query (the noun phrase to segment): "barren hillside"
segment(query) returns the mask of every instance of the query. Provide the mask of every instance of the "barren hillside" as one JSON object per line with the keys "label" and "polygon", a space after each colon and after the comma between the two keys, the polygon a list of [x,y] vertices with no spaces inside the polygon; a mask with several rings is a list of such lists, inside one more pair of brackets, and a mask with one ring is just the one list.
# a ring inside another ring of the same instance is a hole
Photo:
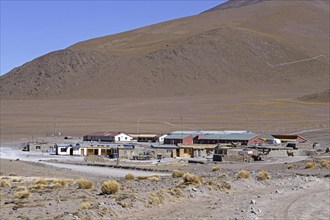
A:
{"label": "barren hillside", "polygon": [[211,95],[222,93],[259,92],[267,91],[273,93],[280,91],[300,93],[304,95],[323,91],[329,87],[329,1],[280,1],[253,1],[251,5],[244,1],[230,1],[220,6],[198,15],[170,21],[114,35],[107,36],[78,43],[66,49],[47,54],[14,69],[0,78],[2,99],[86,98],[101,97],[107,98],[120,97],[149,97]]}

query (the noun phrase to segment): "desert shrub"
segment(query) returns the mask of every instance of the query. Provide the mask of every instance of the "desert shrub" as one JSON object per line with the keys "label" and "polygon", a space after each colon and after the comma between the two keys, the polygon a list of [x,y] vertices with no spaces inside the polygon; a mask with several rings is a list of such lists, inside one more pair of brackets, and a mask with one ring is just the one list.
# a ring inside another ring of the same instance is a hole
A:
{"label": "desert shrub", "polygon": [[103,182],[101,188],[102,193],[105,194],[113,194],[119,191],[120,187],[120,184],[115,180],[110,180]]}
{"label": "desert shrub", "polygon": [[67,181],[63,179],[58,179],[54,181],[54,184],[59,184],[59,185],[64,187],[65,186],[67,185]]}
{"label": "desert shrub", "polygon": [[129,173],[126,175],[125,174],[125,179],[128,180],[134,180],[135,178],[133,174]]}
{"label": "desert shrub", "polygon": [[237,178],[240,179],[246,179],[250,178],[250,173],[249,172],[245,170],[241,170],[237,175]]}
{"label": "desert shrub", "polygon": [[176,187],[174,188],[169,189],[169,192],[170,194],[179,198],[179,197],[183,197],[184,195],[183,191],[179,188]]}
{"label": "desert shrub", "polygon": [[316,165],[316,163],[314,162],[307,162],[305,166],[305,169],[314,168]]}
{"label": "desert shrub", "polygon": [[291,165],[290,163],[287,167],[287,169],[292,169],[293,167],[292,163]]}
{"label": "desert shrub", "polygon": [[76,183],[78,186],[78,188],[83,189],[91,189],[93,186],[93,184],[90,180],[86,179],[78,179],[76,182]]}
{"label": "desert shrub", "polygon": [[266,171],[260,171],[258,174],[257,179],[260,180],[264,180],[272,178],[271,177],[271,175]]}
{"label": "desert shrub", "polygon": [[191,183],[202,184],[203,182],[202,178],[198,176],[188,173],[184,174],[183,177],[184,183]]}
{"label": "desert shrub", "polygon": [[47,181],[46,180],[42,178],[42,179],[37,180],[36,183],[37,184],[42,185],[46,185]]}
{"label": "desert shrub", "polygon": [[16,191],[25,191],[26,189],[26,187],[24,186],[18,186],[16,189]]}
{"label": "desert shrub", "polygon": [[148,178],[149,180],[154,181],[159,181],[160,179],[160,177],[158,176],[152,176]]}
{"label": "desert shrub", "polygon": [[225,182],[221,182],[221,183],[214,181],[208,181],[207,183],[208,185],[216,187],[216,188],[221,190],[225,189],[229,190],[231,189],[231,185],[229,183]]}
{"label": "desert shrub", "polygon": [[88,202],[83,202],[81,205],[82,208],[85,209],[89,209],[91,206],[92,205]]}
{"label": "desert shrub", "polygon": [[219,167],[213,167],[212,170],[213,172],[220,171],[222,169]]}
{"label": "desert shrub", "polygon": [[2,180],[0,184],[1,187],[10,187],[10,185],[9,181],[5,180]]}
{"label": "desert shrub", "polygon": [[138,176],[137,178],[140,180],[146,180],[150,177],[146,176]]}
{"label": "desert shrub", "polygon": [[23,180],[19,179],[16,179],[16,178],[11,181],[13,182],[21,182]]}
{"label": "desert shrub", "polygon": [[227,178],[228,176],[228,174],[227,173],[223,173],[219,175],[219,178]]}
{"label": "desert shrub", "polygon": [[33,190],[37,190],[45,188],[44,187],[44,185],[38,184],[34,184],[36,185],[29,186],[28,189]]}
{"label": "desert shrub", "polygon": [[16,192],[14,195],[15,198],[23,199],[24,198],[28,198],[30,196],[30,192],[26,191],[18,191],[20,192]]}
{"label": "desert shrub", "polygon": [[173,170],[172,175],[172,177],[176,178],[181,177],[183,177],[185,173],[183,171],[179,170]]}
{"label": "desert shrub", "polygon": [[330,161],[326,160],[322,160],[320,163],[322,167],[329,167],[330,165]]}

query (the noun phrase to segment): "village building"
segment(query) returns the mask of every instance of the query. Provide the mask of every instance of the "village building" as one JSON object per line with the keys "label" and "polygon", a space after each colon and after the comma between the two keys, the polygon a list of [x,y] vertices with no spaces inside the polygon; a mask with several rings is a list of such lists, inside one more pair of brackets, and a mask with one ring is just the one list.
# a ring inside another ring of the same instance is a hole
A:
{"label": "village building", "polygon": [[271,135],[274,137],[277,139],[278,139],[283,143],[291,142],[304,143],[308,142],[309,141],[305,138],[299,135],[289,135],[281,134],[279,135]]}
{"label": "village building", "polygon": [[166,158],[170,157],[175,158],[177,157],[177,151],[179,147],[175,145],[160,145],[154,144],[156,145],[151,145],[152,150],[154,151],[154,155],[158,158],[162,158],[166,157]]}
{"label": "village building", "polygon": [[178,145],[179,149],[177,150],[177,154],[179,157],[198,158],[205,158],[214,154],[214,150],[217,145],[205,144],[189,144],[187,145],[181,144]]}
{"label": "village building", "polygon": [[258,135],[253,133],[230,133],[228,134],[206,134],[199,138],[198,141],[199,144],[213,144],[228,143],[244,145],[255,145],[260,143],[260,139]]}
{"label": "village building", "polygon": [[98,133],[94,133],[83,136],[83,141],[89,141],[106,142],[114,142],[115,140],[115,135],[119,134],[118,133],[108,132],[96,132]]}
{"label": "village building", "polygon": [[55,144],[54,146],[55,150],[55,154],[58,155],[69,155],[73,156],[76,155],[76,156],[80,155],[80,146],[79,144],[75,144],[69,143],[71,144]]}
{"label": "village building", "polygon": [[134,146],[135,145],[129,144],[118,144],[110,143],[90,142],[84,142],[80,144],[80,155],[83,156],[105,156],[111,158],[118,158],[116,157],[131,159],[133,154]]}
{"label": "village building", "polygon": [[134,138],[122,132],[118,132],[114,137],[115,138],[115,142],[131,142],[133,139]]}
{"label": "village building", "polygon": [[164,138],[164,144],[174,145],[179,144],[193,144],[193,139],[192,135],[188,134],[170,134]]}

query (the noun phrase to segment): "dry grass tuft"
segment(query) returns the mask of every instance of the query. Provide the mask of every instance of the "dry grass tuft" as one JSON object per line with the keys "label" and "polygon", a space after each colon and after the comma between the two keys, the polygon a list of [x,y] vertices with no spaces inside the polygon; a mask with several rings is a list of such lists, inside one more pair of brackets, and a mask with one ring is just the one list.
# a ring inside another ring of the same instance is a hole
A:
{"label": "dry grass tuft", "polygon": [[271,177],[271,175],[266,171],[260,171],[257,177],[258,180],[264,180],[272,178]]}
{"label": "dry grass tuft", "polygon": [[6,180],[2,180],[0,184],[0,187],[5,187],[3,188],[7,187],[10,187],[10,182]]}
{"label": "dry grass tuft", "polygon": [[246,179],[250,178],[250,173],[249,172],[245,170],[241,170],[237,175],[237,178],[240,179]]}
{"label": "dry grass tuft", "polygon": [[146,176],[138,176],[137,178],[140,180],[146,180],[150,177]]}
{"label": "dry grass tuft", "polygon": [[11,181],[13,182],[21,182],[23,180],[21,179],[16,179],[16,178]]}
{"label": "dry grass tuft", "polygon": [[169,189],[169,193],[172,195],[177,197],[177,198],[185,196],[184,195],[184,194],[182,190],[182,189],[176,187],[174,188]]}
{"label": "dry grass tuft", "polygon": [[305,166],[305,169],[314,168],[316,165],[316,163],[314,162],[307,162]]}
{"label": "dry grass tuft", "polygon": [[148,178],[149,180],[154,181],[159,181],[160,179],[160,177],[158,176],[152,176]]}
{"label": "dry grass tuft", "polygon": [[164,192],[160,191],[161,192],[153,192],[149,194],[148,201],[149,204],[163,204],[164,202]]}
{"label": "dry grass tuft", "polygon": [[67,185],[68,183],[66,180],[62,179],[58,179],[54,181],[54,184],[58,184],[63,187]]}
{"label": "dry grass tuft", "polygon": [[326,160],[322,160],[320,163],[322,167],[329,167],[330,165],[330,161]]}
{"label": "dry grass tuft", "polygon": [[199,185],[203,183],[203,179],[201,177],[188,173],[184,174],[183,177],[184,183],[194,183]]}
{"label": "dry grass tuft", "polygon": [[221,171],[221,168],[219,167],[213,167],[212,170],[213,172],[220,171]]}
{"label": "dry grass tuft", "polygon": [[91,189],[93,186],[93,184],[90,180],[86,179],[78,179],[76,182],[76,183],[80,189]]}
{"label": "dry grass tuft", "polygon": [[39,190],[44,188],[44,185],[38,184],[34,184],[36,185],[29,186],[28,189],[31,190]]}
{"label": "dry grass tuft", "polygon": [[183,177],[185,173],[183,171],[179,170],[173,170],[172,175],[172,177],[176,178],[181,177]]}
{"label": "dry grass tuft", "polygon": [[42,179],[37,180],[36,183],[36,184],[41,185],[46,185],[47,183],[47,181],[46,180],[42,178]]}
{"label": "dry grass tuft", "polygon": [[83,202],[81,205],[82,209],[89,209],[91,206],[92,205],[88,202]]}
{"label": "dry grass tuft", "polygon": [[16,192],[14,195],[15,198],[23,199],[24,198],[28,198],[30,196],[30,192],[26,191],[18,191],[20,192]]}
{"label": "dry grass tuft", "polygon": [[290,163],[287,167],[287,169],[292,169],[293,167],[292,163],[291,165]]}
{"label": "dry grass tuft", "polygon": [[218,189],[222,190],[226,189],[229,190],[231,189],[231,185],[229,183],[225,182],[217,183],[219,182],[213,181],[208,181],[207,183],[208,185],[216,187]]}
{"label": "dry grass tuft", "polygon": [[227,173],[223,173],[219,175],[219,178],[228,178],[228,174]]}
{"label": "dry grass tuft", "polygon": [[128,180],[134,180],[135,178],[133,174],[129,173],[126,175],[125,174],[125,179]]}
{"label": "dry grass tuft", "polygon": [[115,180],[110,180],[103,182],[101,188],[102,193],[105,194],[113,194],[119,191],[120,187],[120,184]]}
{"label": "dry grass tuft", "polygon": [[26,187],[24,186],[18,186],[16,189],[16,191],[26,191]]}

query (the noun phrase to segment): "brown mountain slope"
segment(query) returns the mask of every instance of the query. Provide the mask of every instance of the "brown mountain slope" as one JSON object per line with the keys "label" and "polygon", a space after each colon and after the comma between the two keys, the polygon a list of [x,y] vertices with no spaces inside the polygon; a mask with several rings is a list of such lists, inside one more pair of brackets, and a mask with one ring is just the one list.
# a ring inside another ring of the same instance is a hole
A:
{"label": "brown mountain slope", "polygon": [[204,95],[228,92],[253,92],[300,91],[304,94],[316,92],[328,88],[329,76],[329,1],[274,1],[262,1],[223,10],[216,10],[198,15],[166,22],[119,34],[94,39],[78,43],[66,49],[47,54],[11,71],[0,78],[1,88],[1,97],[5,99],[44,98],[121,97]]}

